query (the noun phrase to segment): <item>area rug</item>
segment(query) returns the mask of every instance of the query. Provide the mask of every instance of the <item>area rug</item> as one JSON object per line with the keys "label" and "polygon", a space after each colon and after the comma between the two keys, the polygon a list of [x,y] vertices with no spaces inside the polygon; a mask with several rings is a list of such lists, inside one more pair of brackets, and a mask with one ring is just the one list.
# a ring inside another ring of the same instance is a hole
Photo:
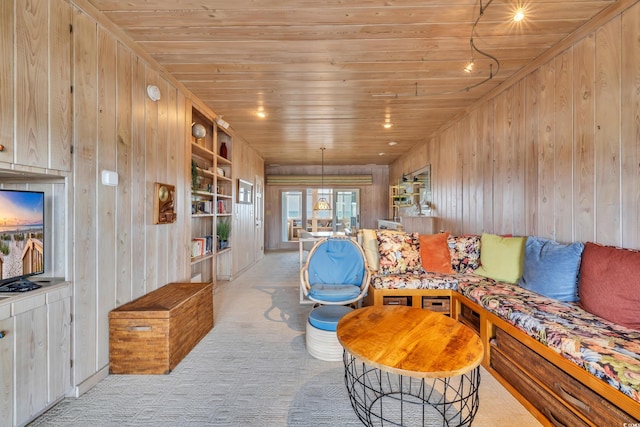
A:
{"label": "area rug", "polygon": [[[65,399],[31,424],[37,426],[324,426],[362,426],[350,405],[345,386],[342,362],[327,362],[314,359],[306,352],[304,334],[307,316],[312,306],[299,304],[298,252],[269,252],[261,261],[231,282],[218,283],[214,290],[215,322],[214,328],[169,375],[110,375],[81,397]],[[486,372],[482,371],[479,409],[473,426],[536,426],[540,425],[515,399]]]}

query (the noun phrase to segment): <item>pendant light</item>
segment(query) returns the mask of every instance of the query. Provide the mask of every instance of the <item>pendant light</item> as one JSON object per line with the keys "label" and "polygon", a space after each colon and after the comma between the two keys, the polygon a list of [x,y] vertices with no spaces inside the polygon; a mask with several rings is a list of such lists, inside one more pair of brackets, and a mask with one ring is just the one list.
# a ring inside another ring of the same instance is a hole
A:
{"label": "pendant light", "polygon": [[[319,197],[318,201],[316,203],[313,208],[313,210],[331,210],[331,206],[330,204],[325,197]],[[324,153],[325,147],[320,148],[322,152],[321,175],[321,180],[322,184],[320,190],[322,190],[324,186]]]}

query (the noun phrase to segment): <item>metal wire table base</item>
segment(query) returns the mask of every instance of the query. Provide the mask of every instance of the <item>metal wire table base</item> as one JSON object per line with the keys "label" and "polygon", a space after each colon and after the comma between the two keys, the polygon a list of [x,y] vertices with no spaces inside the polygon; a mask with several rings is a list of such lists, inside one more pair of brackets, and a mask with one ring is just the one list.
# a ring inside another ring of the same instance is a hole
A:
{"label": "metal wire table base", "polygon": [[345,382],[353,409],[364,425],[371,426],[439,426],[471,426],[479,405],[478,392],[480,381],[479,366],[465,374],[447,378],[416,378],[385,372],[357,360],[346,351],[342,354],[345,370]]}

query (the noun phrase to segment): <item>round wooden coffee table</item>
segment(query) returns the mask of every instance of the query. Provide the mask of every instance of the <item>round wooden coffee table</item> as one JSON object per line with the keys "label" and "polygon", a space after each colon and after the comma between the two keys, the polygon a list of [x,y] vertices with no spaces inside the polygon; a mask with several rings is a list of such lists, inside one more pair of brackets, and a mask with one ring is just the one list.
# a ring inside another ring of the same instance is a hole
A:
{"label": "round wooden coffee table", "polygon": [[374,306],[356,310],[344,316],[339,322],[337,328],[337,337],[344,349],[345,381],[353,409],[364,425],[432,425],[455,426],[470,425],[477,411],[480,376],[479,368],[483,355],[483,346],[479,337],[469,328],[442,314],[418,308],[395,306]]}

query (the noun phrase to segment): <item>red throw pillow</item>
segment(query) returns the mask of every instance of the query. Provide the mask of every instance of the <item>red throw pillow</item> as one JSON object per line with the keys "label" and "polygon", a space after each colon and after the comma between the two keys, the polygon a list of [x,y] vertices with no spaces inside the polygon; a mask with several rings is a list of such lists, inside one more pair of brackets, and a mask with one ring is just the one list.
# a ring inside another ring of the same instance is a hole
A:
{"label": "red throw pillow", "polygon": [[580,281],[579,290],[581,306],[588,311],[610,321],[640,331],[640,317],[637,312],[640,305],[640,251],[610,247],[587,242],[582,257],[580,272]]}
{"label": "red throw pillow", "polygon": [[448,243],[449,232],[442,233],[431,235],[419,235],[420,249],[420,253],[422,265],[425,271],[449,274],[453,274],[452,263]]}

